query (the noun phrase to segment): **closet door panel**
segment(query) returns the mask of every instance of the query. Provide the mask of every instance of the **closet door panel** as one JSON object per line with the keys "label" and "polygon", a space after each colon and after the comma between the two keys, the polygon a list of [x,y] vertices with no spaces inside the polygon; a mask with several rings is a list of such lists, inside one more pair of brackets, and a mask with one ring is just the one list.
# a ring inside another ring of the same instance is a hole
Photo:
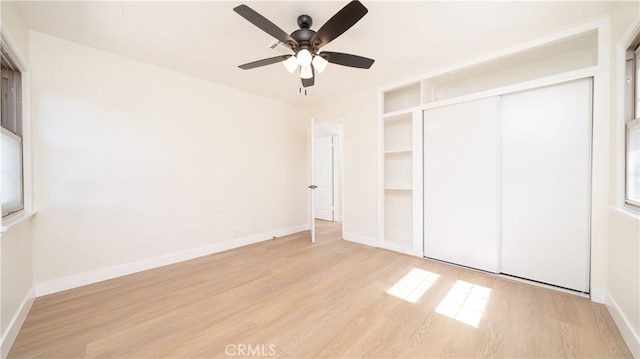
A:
{"label": "closet door panel", "polygon": [[498,244],[498,97],[493,97],[424,111],[424,256],[493,272],[499,270],[498,259],[499,249]]}
{"label": "closet door panel", "polygon": [[501,173],[502,194],[501,199],[501,272],[585,292],[589,291],[590,182],[591,164],[592,79],[585,79],[504,96],[501,100]]}

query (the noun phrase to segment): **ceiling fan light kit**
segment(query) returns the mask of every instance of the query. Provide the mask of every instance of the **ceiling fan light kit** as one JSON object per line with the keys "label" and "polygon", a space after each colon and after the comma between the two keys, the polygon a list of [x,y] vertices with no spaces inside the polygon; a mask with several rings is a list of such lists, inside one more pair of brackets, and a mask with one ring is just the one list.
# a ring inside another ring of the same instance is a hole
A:
{"label": "ceiling fan light kit", "polygon": [[318,73],[322,73],[327,66],[328,65],[328,61],[321,56],[320,55],[316,55],[313,59],[312,63],[314,68]]}
{"label": "ceiling fan light kit", "polygon": [[306,66],[301,66],[300,75],[301,78],[304,79],[309,79],[313,78],[313,74],[312,70],[311,65],[304,65]]}
{"label": "ceiling fan light kit", "polygon": [[283,63],[283,64],[289,73],[293,74],[298,67],[299,66],[298,59],[294,56],[290,56],[290,57],[286,59]]}
{"label": "ceiling fan light kit", "polygon": [[372,66],[375,60],[364,57],[344,53],[332,52],[319,52],[320,48],[326,45],[357,23],[368,11],[359,1],[355,0],[349,3],[328,20],[318,31],[311,30],[312,18],[307,15],[300,15],[297,20],[300,29],[288,34],[264,17],[244,4],[234,8],[234,11],[256,26],[287,46],[293,51],[292,55],[277,56],[248,63],[238,66],[245,70],[281,62],[290,73],[294,73],[296,69],[300,67],[300,76],[303,87],[309,87],[314,85],[315,72],[322,73],[329,63],[350,67],[368,69]]}
{"label": "ceiling fan light kit", "polygon": [[308,66],[311,64],[312,60],[312,56],[308,49],[301,49],[296,55],[298,62],[301,67]]}

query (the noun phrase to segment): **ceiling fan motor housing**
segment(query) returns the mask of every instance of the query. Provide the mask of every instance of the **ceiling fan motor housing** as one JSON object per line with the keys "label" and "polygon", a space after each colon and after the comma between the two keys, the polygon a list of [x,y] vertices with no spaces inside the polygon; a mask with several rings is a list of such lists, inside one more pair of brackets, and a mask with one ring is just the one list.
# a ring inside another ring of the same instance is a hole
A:
{"label": "ceiling fan motor housing", "polygon": [[300,15],[297,20],[298,26],[301,28],[305,28],[309,29],[311,27],[312,23],[312,18],[308,15],[303,15]]}
{"label": "ceiling fan motor housing", "polygon": [[297,21],[300,28],[292,33],[290,36],[298,43],[298,46],[292,46],[292,49],[295,51],[302,49],[307,49],[311,51],[311,48],[314,44],[309,43],[316,33],[316,32],[310,29],[312,22],[312,18],[308,15],[300,15]]}

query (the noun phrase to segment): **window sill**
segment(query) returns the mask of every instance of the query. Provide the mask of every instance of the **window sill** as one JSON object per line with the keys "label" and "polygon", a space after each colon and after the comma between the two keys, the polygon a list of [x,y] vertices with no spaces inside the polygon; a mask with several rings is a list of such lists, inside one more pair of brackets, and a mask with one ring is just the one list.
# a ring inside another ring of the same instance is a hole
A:
{"label": "window sill", "polygon": [[630,208],[625,205],[621,206],[619,206],[613,207],[613,210],[625,216],[635,220],[640,220],[640,211],[635,210]]}
{"label": "window sill", "polygon": [[0,233],[4,233],[12,227],[17,225],[29,219],[35,215],[38,211],[22,211],[22,212],[12,215],[7,218],[2,220],[2,225],[0,229]]}

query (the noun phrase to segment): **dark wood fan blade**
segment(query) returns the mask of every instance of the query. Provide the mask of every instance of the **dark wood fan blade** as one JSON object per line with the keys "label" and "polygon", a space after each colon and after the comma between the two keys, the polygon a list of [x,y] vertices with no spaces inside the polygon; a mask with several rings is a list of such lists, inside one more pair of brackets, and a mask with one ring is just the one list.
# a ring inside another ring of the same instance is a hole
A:
{"label": "dark wood fan blade", "polygon": [[234,11],[259,28],[283,43],[290,47],[297,46],[297,42],[288,34],[281,29],[263,16],[247,6],[243,4],[238,6],[233,9]]}
{"label": "dark wood fan blade", "polygon": [[301,79],[303,87],[305,88],[313,86],[315,81],[315,71],[312,66],[312,72],[313,76],[309,79]]}
{"label": "dark wood fan blade", "polygon": [[316,33],[311,40],[311,44],[317,48],[324,46],[339,36],[354,25],[356,23],[369,11],[359,1],[355,0],[349,3],[325,23]]}
{"label": "dark wood fan blade", "polygon": [[325,58],[328,62],[344,66],[352,67],[357,68],[368,69],[371,67],[375,60],[368,58],[350,54],[335,52],[321,52],[319,55]]}
{"label": "dark wood fan blade", "polygon": [[252,69],[255,68],[281,62],[292,56],[293,55],[280,55],[282,56],[278,56],[259,60],[241,65],[237,66],[240,68],[244,70]]}

